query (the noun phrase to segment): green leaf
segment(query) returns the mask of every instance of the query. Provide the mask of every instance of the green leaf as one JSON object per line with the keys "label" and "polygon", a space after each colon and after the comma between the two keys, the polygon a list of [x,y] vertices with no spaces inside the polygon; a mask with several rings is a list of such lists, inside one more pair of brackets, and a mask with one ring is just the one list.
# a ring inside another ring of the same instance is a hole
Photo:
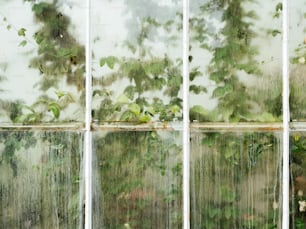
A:
{"label": "green leaf", "polygon": [[190,85],[189,90],[195,93],[196,94],[200,94],[202,92],[207,93],[207,89],[205,87],[201,86],[194,85]]}
{"label": "green leaf", "polygon": [[32,12],[33,11],[37,14],[41,14],[43,12],[44,8],[46,8],[50,7],[50,4],[43,2],[42,2],[38,4],[34,4],[32,8]]}
{"label": "green leaf", "polygon": [[262,113],[259,117],[258,115],[258,119],[257,117],[258,121],[263,122],[272,122],[277,121],[277,117],[276,119],[271,113],[266,112]]}
{"label": "green leaf", "polygon": [[7,27],[7,30],[10,30],[12,26],[11,25],[7,25],[6,29]]}
{"label": "green leaf", "polygon": [[278,36],[276,35],[281,34],[281,31],[277,30],[273,30],[270,32],[273,37]]}
{"label": "green leaf", "polygon": [[144,115],[140,115],[139,120],[140,122],[145,123],[149,122],[151,119],[152,118],[148,115],[146,114]]}
{"label": "green leaf", "polygon": [[217,83],[222,82],[220,81],[224,81],[224,79],[228,74],[228,72],[224,70],[221,70],[220,68],[220,70],[213,72],[210,74],[210,79],[216,82]]}
{"label": "green leaf", "polygon": [[250,63],[246,64],[238,64],[237,67],[239,70],[243,70],[244,71],[248,74],[254,74],[259,73],[259,71],[258,67],[256,63]]}
{"label": "green leaf", "polygon": [[28,41],[24,40],[20,42],[19,45],[20,46],[24,47],[27,43],[27,42]]}
{"label": "green leaf", "polygon": [[115,56],[108,56],[110,57],[102,58],[100,60],[100,65],[102,68],[105,64],[111,69],[113,69],[115,64],[118,60]]}
{"label": "green leaf", "polygon": [[135,87],[130,85],[131,86],[127,86],[124,91],[124,94],[131,100],[135,99],[134,98],[134,96],[137,90]]}
{"label": "green leaf", "polygon": [[208,136],[202,139],[202,144],[204,144],[208,146],[209,147],[215,146],[213,145],[217,142],[215,142],[215,138],[214,137],[210,137]]}
{"label": "green leaf", "polygon": [[129,102],[129,98],[124,94],[122,94],[117,98],[117,102],[121,104],[125,104]]}
{"label": "green leaf", "polygon": [[154,115],[156,113],[153,107],[151,106],[150,106],[146,108],[146,110],[149,114]]}
{"label": "green leaf", "polygon": [[39,121],[40,119],[40,115],[36,113],[33,113],[25,115],[23,122],[26,123],[34,123]]}
{"label": "green leaf", "polygon": [[67,93],[62,91],[57,91],[55,92],[58,97],[58,99],[59,99],[64,96],[68,94]]}
{"label": "green leaf", "polygon": [[225,213],[225,217],[228,221],[231,217],[232,213],[232,209],[228,207],[226,207],[225,210],[224,215]]}
{"label": "green leaf", "polygon": [[229,84],[224,85],[226,86],[221,86],[216,88],[213,93],[213,98],[220,97],[224,97],[225,95],[230,93],[233,92],[233,86]]}
{"label": "green leaf", "polygon": [[52,112],[55,118],[59,118],[60,112],[60,108],[59,104],[55,103],[50,103],[48,106],[48,110]]}
{"label": "green leaf", "polygon": [[199,68],[193,68],[190,72],[189,77],[190,81],[193,81],[197,76],[201,76],[203,74],[197,69]]}
{"label": "green leaf", "polygon": [[76,52],[76,50],[69,48],[59,48],[61,49],[57,50],[56,55],[58,57],[68,57],[75,56]]}
{"label": "green leaf", "polygon": [[283,7],[283,6],[281,2],[277,4],[275,8],[275,11],[282,11]]}
{"label": "green leaf", "polygon": [[180,111],[180,107],[178,105],[174,105],[170,107],[170,110],[172,113],[176,113]]}
{"label": "green leaf", "polygon": [[214,218],[217,214],[218,216],[219,210],[220,209],[215,208],[211,208],[208,210],[208,214],[210,218]]}
{"label": "green leaf", "polygon": [[130,121],[133,117],[133,116],[132,112],[128,111],[126,111],[121,115],[120,120],[123,121]]}
{"label": "green leaf", "polygon": [[140,114],[141,109],[139,105],[135,103],[132,103],[131,105],[130,103],[128,107],[131,112],[137,116]]}
{"label": "green leaf", "polygon": [[190,110],[190,120],[194,121],[195,120],[202,122],[204,121],[208,121],[209,119],[209,111],[205,109],[201,106],[200,105],[197,105],[193,106]]}
{"label": "green leaf", "polygon": [[26,29],[25,28],[21,28],[20,30],[19,28],[18,35],[19,36],[25,36]]}
{"label": "green leaf", "polygon": [[225,151],[224,155],[225,159],[229,159],[234,156],[235,152],[232,150],[229,149]]}

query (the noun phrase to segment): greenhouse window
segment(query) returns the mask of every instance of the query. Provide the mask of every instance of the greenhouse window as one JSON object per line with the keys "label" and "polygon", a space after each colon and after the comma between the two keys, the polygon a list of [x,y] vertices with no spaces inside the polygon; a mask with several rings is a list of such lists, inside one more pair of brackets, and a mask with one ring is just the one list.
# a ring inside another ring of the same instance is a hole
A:
{"label": "greenhouse window", "polygon": [[0,228],[137,229],[159,228],[164,229],[209,229],[306,228],[306,97],[304,72],[306,68],[305,3],[301,0],[292,1],[236,0],[108,0],[69,0],[3,0],[0,4]]}

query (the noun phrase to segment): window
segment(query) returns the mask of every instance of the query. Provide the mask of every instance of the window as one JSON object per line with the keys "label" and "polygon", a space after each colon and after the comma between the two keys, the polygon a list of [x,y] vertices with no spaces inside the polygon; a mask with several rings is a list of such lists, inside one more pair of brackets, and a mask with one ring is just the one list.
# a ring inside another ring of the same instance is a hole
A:
{"label": "window", "polygon": [[104,228],[108,229],[161,228],[226,229],[239,228],[305,228],[306,194],[306,143],[305,121],[306,117],[305,66],[305,3],[301,0],[294,1],[206,0],[133,0],[86,1],[40,0],[0,1],[0,174],[0,228]]}

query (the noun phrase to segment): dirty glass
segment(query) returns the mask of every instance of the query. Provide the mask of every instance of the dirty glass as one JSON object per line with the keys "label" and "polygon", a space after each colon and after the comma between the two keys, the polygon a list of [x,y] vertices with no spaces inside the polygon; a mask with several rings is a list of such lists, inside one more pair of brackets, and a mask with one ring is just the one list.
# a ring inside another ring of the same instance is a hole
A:
{"label": "dirty glass", "polygon": [[234,132],[214,132],[192,131],[191,136],[191,167],[190,172],[191,180],[190,184],[191,222],[191,228],[196,229],[204,228],[208,229],[241,228],[281,228],[281,178],[282,162],[280,141],[281,133]]}
{"label": "dirty glass", "polygon": [[125,228],[141,228],[145,229],[158,228],[182,228],[182,164],[181,133],[173,131],[106,131],[108,132],[94,132],[93,144],[93,228],[106,228],[110,229]]}
{"label": "dirty glass", "polygon": [[97,121],[147,122],[152,121],[167,121],[178,120],[182,118],[181,110],[182,106],[181,93],[182,75],[181,71],[182,67],[182,4],[181,0],[139,0],[131,1],[125,0],[103,1],[93,0],[91,13],[92,29],[92,44],[93,108],[93,118]]}
{"label": "dirty glass", "polygon": [[305,210],[306,212],[306,152],[306,134],[302,132],[292,132],[290,138],[290,159],[291,157],[290,164],[290,194],[291,192],[290,201],[290,207],[291,205],[290,214],[290,223],[292,228],[306,228]]}
{"label": "dirty glass", "polygon": [[85,10],[83,1],[79,0],[66,2],[62,1],[33,1],[14,0],[0,2],[0,40],[1,44],[0,67],[0,123],[19,123],[28,124],[46,122],[61,122],[82,121],[83,117],[84,95],[85,49]]}
{"label": "dirty glass", "polygon": [[82,134],[78,132],[56,131],[0,131],[0,228],[7,228],[14,229],[23,228],[27,229],[34,228],[65,228],[70,229],[83,228],[83,206],[82,173],[81,169],[82,157]]}
{"label": "dirty glass", "polygon": [[209,0],[203,1],[195,0],[190,2],[190,21],[189,25],[190,51],[189,61],[190,67],[190,119],[202,122],[214,122],[218,121],[233,122],[273,122],[280,121],[282,116],[281,89],[281,75],[282,71],[281,60],[281,22],[282,4],[278,1],[245,1],[241,0],[237,1]]}
{"label": "dirty glass", "polygon": [[305,34],[306,28],[306,5],[305,1],[299,0],[294,1],[289,1],[289,20],[290,24],[289,31],[289,47],[290,67],[289,71],[290,75],[290,107],[291,119],[294,121],[306,121],[306,90],[305,92],[306,84],[305,72],[306,70],[305,64],[306,52],[306,38]]}

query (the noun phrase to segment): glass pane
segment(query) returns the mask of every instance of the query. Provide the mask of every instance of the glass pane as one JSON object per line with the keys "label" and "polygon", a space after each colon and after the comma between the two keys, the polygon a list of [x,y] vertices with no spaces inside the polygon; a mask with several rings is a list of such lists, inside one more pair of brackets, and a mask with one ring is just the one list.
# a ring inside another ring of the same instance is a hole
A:
{"label": "glass pane", "polygon": [[32,228],[65,228],[70,229],[83,228],[83,194],[81,187],[82,134],[70,132],[55,132],[51,131],[47,132],[40,131],[35,132],[29,131],[2,131],[0,134],[0,228],[7,228],[14,229],[23,228],[27,229]]}
{"label": "glass pane", "polygon": [[290,106],[291,118],[292,120],[305,121],[306,119],[306,91],[305,93],[306,81],[305,75],[306,67],[305,63],[306,53],[306,39],[305,35],[306,29],[306,5],[305,1],[301,0],[297,0],[293,1],[288,1],[289,7],[290,22],[289,33],[289,52],[291,64],[290,69]]}
{"label": "glass pane", "polygon": [[93,97],[93,116],[96,121],[118,121],[131,122],[170,121],[182,118],[181,109],[182,104],[180,92],[182,81],[182,52],[181,43],[182,31],[181,26],[182,12],[182,5],[181,0],[169,0],[165,1],[155,0],[140,0],[130,1],[126,0],[104,1],[93,0],[92,5],[92,23],[93,81],[94,88]]}
{"label": "glass pane", "polygon": [[281,169],[281,154],[280,143],[281,133],[262,133],[214,132],[199,132],[193,131],[191,139],[191,228],[198,229],[202,228],[209,229],[258,228],[281,228]]}
{"label": "glass pane", "polygon": [[93,224],[95,229],[142,228],[142,229],[161,228],[182,228],[182,177],[181,146],[180,142],[181,136],[180,132],[154,131],[120,131],[114,132],[94,133],[94,164],[93,169],[94,173],[93,216]]}
{"label": "glass pane", "polygon": [[290,160],[291,158],[290,165],[290,181],[291,203],[290,201],[291,206],[290,213],[291,213],[290,222],[292,228],[306,228],[306,220],[305,216],[306,206],[306,134],[301,132],[292,132],[290,140]]}
{"label": "glass pane", "polygon": [[237,122],[241,121],[274,122],[281,119],[281,36],[281,11],[282,7],[280,1],[245,1],[241,0],[235,1],[213,0],[199,1],[195,0],[190,3],[190,86],[190,103],[191,107],[190,116],[191,121],[196,120],[201,122],[206,121],[216,121]]}
{"label": "glass pane", "polygon": [[0,122],[25,123],[58,122],[83,121],[83,98],[85,62],[85,22],[85,15],[84,4],[82,0],[72,1],[31,1],[14,0],[0,2],[0,39],[1,45],[0,68]]}

